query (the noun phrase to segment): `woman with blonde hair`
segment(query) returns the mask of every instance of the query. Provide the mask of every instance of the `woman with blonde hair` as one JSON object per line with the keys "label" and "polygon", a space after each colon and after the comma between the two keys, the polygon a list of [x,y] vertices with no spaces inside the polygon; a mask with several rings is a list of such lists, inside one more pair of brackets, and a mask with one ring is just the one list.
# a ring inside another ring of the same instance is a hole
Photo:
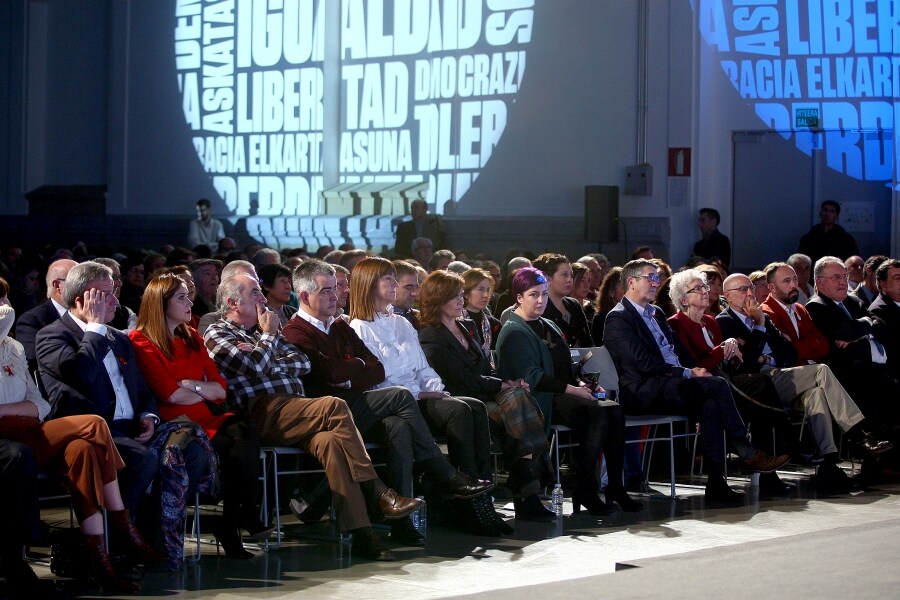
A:
{"label": "woman with blonde hair", "polygon": [[146,286],[136,328],[130,335],[139,365],[149,386],[159,401],[158,411],[164,420],[171,420],[183,415],[204,429],[219,457],[224,510],[222,522],[216,527],[214,534],[222,544],[229,558],[248,558],[253,556],[242,548],[238,527],[246,529],[252,537],[264,540],[272,531],[259,522],[256,500],[256,492],[259,473],[259,441],[254,428],[242,417],[225,410],[226,384],[208,353],[196,330],[189,326],[192,305],[185,282],[174,274],[166,273],[154,277]]}

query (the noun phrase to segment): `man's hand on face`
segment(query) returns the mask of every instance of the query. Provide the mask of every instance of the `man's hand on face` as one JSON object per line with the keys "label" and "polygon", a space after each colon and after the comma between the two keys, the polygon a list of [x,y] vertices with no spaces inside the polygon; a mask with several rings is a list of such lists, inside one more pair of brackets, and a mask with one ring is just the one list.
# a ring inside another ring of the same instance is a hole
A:
{"label": "man's hand on face", "polygon": [[280,321],[273,311],[269,310],[268,307],[262,304],[258,304],[257,307],[258,320],[260,329],[265,333],[272,334],[277,334],[279,330]]}
{"label": "man's hand on face", "polygon": [[80,308],[84,313],[86,323],[105,324],[107,321],[108,300],[107,293],[97,289],[89,289],[85,291],[83,298],[76,300],[77,305],[80,304]]}

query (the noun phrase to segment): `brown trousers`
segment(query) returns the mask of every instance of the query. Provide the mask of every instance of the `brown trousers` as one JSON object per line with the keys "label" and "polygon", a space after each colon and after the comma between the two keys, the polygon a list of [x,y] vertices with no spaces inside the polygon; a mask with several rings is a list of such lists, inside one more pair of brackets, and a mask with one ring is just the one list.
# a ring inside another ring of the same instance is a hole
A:
{"label": "brown trousers", "polygon": [[31,448],[35,455],[38,468],[45,469],[49,466],[59,470],[71,495],[74,512],[80,522],[96,513],[104,506],[103,495],[103,486],[117,479],[116,471],[125,467],[124,463],[113,441],[107,425],[103,418],[95,415],[80,415],[53,419],[43,423],[32,417],[0,417],[0,437],[17,441]]}
{"label": "brown trousers", "polygon": [[334,499],[340,530],[347,531],[370,525],[366,503],[359,484],[376,479],[377,475],[346,403],[337,397],[306,398],[283,394],[264,394],[250,401],[250,414],[257,426],[257,430],[263,445],[299,447],[310,453],[323,465]]}

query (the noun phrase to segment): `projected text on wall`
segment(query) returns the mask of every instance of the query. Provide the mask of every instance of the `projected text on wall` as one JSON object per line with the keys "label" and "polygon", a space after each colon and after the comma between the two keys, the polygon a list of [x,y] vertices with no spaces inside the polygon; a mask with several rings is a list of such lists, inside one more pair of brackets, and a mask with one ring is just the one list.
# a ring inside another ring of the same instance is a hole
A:
{"label": "projected text on wall", "polygon": [[[432,200],[459,199],[486,165],[507,124],[511,104],[522,83],[526,64],[525,45],[531,40],[534,0],[343,0],[340,4],[313,0],[177,0],[175,36],[176,66],[183,110],[198,156],[228,208],[236,214],[287,215],[315,214],[323,181],[323,151],[336,152],[341,181],[375,181],[430,180]],[[328,98],[325,94],[326,63],[340,65],[340,98]],[[330,128],[324,120],[325,102],[340,102],[340,124]],[[326,31],[325,11],[340,9],[339,36]],[[333,51],[339,59],[326,61]]]}
{"label": "projected text on wall", "polygon": [[[741,98],[753,104],[755,112],[767,128],[793,132],[798,147],[809,155],[815,147],[824,146],[828,167],[860,180],[890,180],[897,155],[893,132],[900,117],[900,56],[900,2],[892,0],[699,0],[699,24],[705,40],[716,51],[722,68]],[[825,130],[821,136],[812,135],[809,130]]]}

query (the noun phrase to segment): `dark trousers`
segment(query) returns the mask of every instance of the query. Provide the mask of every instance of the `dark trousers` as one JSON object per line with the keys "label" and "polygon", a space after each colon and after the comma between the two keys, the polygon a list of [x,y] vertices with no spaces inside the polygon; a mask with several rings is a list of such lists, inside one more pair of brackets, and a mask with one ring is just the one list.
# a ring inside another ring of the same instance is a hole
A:
{"label": "dark trousers", "polygon": [[720,376],[684,378],[672,377],[663,381],[659,395],[651,401],[647,414],[662,414],[685,415],[700,422],[700,441],[709,474],[715,476],[722,476],[725,472],[724,456],[725,450],[724,432],[742,458],[750,459],[756,451],[749,441],[747,428],[736,407],[729,383]]}
{"label": "dark trousers", "polygon": [[358,394],[347,401],[355,422],[365,441],[382,444],[386,447],[387,484],[406,497],[411,496],[413,492],[412,486],[414,463],[421,462],[440,480],[447,480],[453,475],[453,469],[442,455],[412,393],[404,387],[392,386]]}
{"label": "dark trousers", "polygon": [[488,480],[491,479],[491,465],[490,454],[491,446],[489,421],[486,406],[482,401],[467,397],[445,397],[437,399],[423,399],[418,402],[423,416],[434,436],[446,439],[450,463],[470,476]]}
{"label": "dark trousers", "polygon": [[596,401],[563,394],[554,397],[552,421],[571,428],[578,443],[577,488],[584,491],[596,492],[600,486],[597,477],[597,462],[601,450],[606,458],[609,488],[614,489],[623,488],[623,479],[625,436],[624,413],[621,406],[603,407],[599,406]]}
{"label": "dark trousers", "polygon": [[27,543],[32,524],[38,519],[37,482],[38,470],[34,453],[25,444],[5,439],[0,439],[0,508],[0,529],[3,533],[0,537],[0,561],[21,561],[23,546]]}
{"label": "dark trousers", "polygon": [[120,491],[124,506],[134,515],[138,514],[137,507],[139,502],[158,473],[158,457],[150,451],[148,447],[129,437],[120,436],[113,432],[113,440],[125,464],[125,468],[119,471],[118,476]]}
{"label": "dark trousers", "polygon": [[255,426],[242,417],[234,416],[224,422],[210,441],[219,458],[221,489],[224,516],[226,520],[253,524],[258,520],[257,511],[257,492],[260,473],[260,442]]}

